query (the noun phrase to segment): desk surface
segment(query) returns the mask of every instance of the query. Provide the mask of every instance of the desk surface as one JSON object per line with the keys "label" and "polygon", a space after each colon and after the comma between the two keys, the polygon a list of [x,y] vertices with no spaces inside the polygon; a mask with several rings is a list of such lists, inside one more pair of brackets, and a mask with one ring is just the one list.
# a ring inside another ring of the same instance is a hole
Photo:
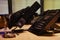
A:
{"label": "desk surface", "polygon": [[[18,36],[17,34],[15,38],[4,38],[1,36],[0,35],[0,40],[60,40],[60,33],[57,33],[52,36],[38,36],[31,33],[27,31],[26,31],[22,33],[21,32]],[[24,25],[22,29],[27,29],[32,25]]]}

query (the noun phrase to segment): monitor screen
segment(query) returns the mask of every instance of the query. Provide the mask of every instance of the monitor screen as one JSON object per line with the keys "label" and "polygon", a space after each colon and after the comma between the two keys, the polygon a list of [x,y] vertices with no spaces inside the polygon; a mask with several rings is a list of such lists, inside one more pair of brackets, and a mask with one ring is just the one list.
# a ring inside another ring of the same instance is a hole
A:
{"label": "monitor screen", "polygon": [[4,15],[9,14],[8,9],[8,0],[0,0],[0,15]]}

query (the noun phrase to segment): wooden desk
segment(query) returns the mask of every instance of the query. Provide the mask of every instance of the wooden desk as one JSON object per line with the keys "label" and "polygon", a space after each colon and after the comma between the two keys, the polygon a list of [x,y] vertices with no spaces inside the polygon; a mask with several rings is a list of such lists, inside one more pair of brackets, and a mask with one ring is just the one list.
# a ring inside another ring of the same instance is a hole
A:
{"label": "wooden desk", "polygon": [[[60,40],[60,33],[55,34],[52,36],[38,36],[31,33],[27,31],[26,31],[22,33],[21,32],[18,36],[17,34],[15,38],[4,38],[1,36],[0,35],[0,40]],[[32,25],[24,25],[22,29],[27,29]]]}

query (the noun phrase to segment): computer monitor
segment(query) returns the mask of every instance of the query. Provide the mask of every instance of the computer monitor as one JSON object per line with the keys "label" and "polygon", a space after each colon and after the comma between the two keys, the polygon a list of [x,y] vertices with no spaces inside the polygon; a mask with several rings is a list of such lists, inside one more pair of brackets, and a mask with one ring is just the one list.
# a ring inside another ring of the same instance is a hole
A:
{"label": "computer monitor", "polygon": [[8,0],[0,0],[0,15],[4,15],[9,14],[8,4]]}

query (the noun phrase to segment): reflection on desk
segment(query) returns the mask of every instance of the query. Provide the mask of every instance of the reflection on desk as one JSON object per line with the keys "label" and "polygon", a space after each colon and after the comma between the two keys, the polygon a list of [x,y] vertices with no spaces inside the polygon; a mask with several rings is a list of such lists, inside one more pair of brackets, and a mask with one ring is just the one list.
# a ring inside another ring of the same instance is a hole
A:
{"label": "reflection on desk", "polygon": [[[0,40],[59,40],[60,38],[60,33],[55,34],[52,36],[38,36],[31,33],[27,31],[22,32],[24,33],[18,33],[20,34],[15,36],[17,37],[13,38],[3,38],[0,34]],[[25,25],[21,28],[23,29],[27,29],[32,25]]]}

